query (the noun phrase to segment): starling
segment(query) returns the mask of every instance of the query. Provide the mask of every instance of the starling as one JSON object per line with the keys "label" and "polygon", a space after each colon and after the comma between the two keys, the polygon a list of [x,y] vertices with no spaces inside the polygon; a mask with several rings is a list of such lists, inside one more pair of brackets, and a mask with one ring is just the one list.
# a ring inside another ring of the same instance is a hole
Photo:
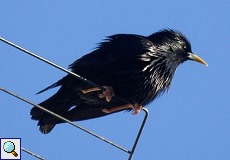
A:
{"label": "starling", "polygon": [[[60,86],[60,89],[52,96],[39,104],[39,105],[56,113],[72,121],[78,121],[101,117],[107,115],[121,111],[128,110],[133,110],[133,114],[138,114],[142,108],[154,100],[158,96],[168,90],[177,67],[187,60],[192,60],[207,65],[206,62],[192,52],[190,43],[184,35],[178,31],[170,29],[164,29],[149,36],[145,36],[132,34],[118,34],[107,37],[95,50],[72,63],[69,67],[71,71],[80,75],[105,88],[104,90],[91,86],[84,82],[69,74],[45,89],[39,92],[40,93],[52,88]],[[50,132],[56,124],[64,122],[33,106],[31,110],[31,118],[38,121],[40,127],[40,131],[45,134]],[[122,101],[117,97],[125,98],[128,102]]]}

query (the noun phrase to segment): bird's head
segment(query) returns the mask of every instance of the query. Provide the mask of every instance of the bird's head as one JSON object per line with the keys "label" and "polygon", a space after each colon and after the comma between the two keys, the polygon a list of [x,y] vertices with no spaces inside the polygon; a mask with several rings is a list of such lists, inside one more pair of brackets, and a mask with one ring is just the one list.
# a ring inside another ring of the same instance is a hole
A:
{"label": "bird's head", "polygon": [[192,51],[190,43],[184,35],[180,32],[173,30],[169,29],[165,29],[165,30],[160,31],[153,34],[148,37],[156,46],[159,51],[157,52],[164,54],[165,57],[167,57],[167,59],[165,59],[171,63],[173,61],[178,64],[182,63],[187,60],[192,60],[208,66],[208,65],[205,61],[195,54]]}

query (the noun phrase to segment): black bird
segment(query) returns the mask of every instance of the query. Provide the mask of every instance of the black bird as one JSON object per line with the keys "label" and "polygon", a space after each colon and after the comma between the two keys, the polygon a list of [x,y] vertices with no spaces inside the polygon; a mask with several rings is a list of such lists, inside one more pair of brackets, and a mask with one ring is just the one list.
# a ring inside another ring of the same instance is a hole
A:
{"label": "black bird", "polygon": [[[69,74],[45,89],[39,92],[40,93],[52,88],[60,86],[60,89],[52,96],[39,105],[52,111],[72,121],[77,121],[95,118],[107,115],[124,110],[133,110],[133,114],[138,114],[142,107],[148,104],[152,101],[159,95],[168,90],[177,67],[186,60],[192,60],[207,65],[206,62],[192,52],[190,43],[184,35],[177,31],[169,29],[164,29],[149,36],[145,36],[132,34],[118,34],[110,36],[103,42],[99,44],[97,49],[72,63],[69,67],[72,71],[99,85],[103,86],[107,89],[103,92],[98,88],[93,87],[86,83]],[[45,134],[50,132],[56,124],[64,122],[35,107],[31,111],[32,119],[37,120],[40,127],[40,131]],[[122,101],[115,96],[113,97],[114,92],[118,96],[126,99],[129,103]]]}

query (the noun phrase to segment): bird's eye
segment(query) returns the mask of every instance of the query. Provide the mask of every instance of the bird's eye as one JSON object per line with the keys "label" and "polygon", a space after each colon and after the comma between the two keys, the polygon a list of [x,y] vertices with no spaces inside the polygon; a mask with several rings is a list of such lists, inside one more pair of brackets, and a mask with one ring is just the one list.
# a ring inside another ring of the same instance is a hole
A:
{"label": "bird's eye", "polygon": [[187,50],[187,46],[183,46],[183,49]]}

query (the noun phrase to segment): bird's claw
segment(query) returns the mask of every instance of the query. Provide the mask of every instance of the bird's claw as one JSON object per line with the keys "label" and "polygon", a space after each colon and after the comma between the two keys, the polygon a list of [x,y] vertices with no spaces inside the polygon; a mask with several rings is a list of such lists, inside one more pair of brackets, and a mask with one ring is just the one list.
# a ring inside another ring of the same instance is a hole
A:
{"label": "bird's claw", "polygon": [[112,87],[107,86],[103,86],[104,89],[105,87],[105,90],[101,90],[101,89],[96,87],[87,89],[81,89],[81,91],[83,94],[87,94],[92,92],[99,91],[98,96],[100,98],[105,98],[107,102],[110,102],[113,96],[114,96],[114,92]]}
{"label": "bird's claw", "polygon": [[106,89],[102,91],[98,94],[99,98],[105,98],[107,102],[110,102],[112,98],[114,95],[114,91],[112,87],[106,86],[102,86]]}
{"label": "bird's claw", "polygon": [[135,103],[132,108],[133,110],[132,114],[136,115],[139,114],[143,107],[139,104],[137,103]]}

